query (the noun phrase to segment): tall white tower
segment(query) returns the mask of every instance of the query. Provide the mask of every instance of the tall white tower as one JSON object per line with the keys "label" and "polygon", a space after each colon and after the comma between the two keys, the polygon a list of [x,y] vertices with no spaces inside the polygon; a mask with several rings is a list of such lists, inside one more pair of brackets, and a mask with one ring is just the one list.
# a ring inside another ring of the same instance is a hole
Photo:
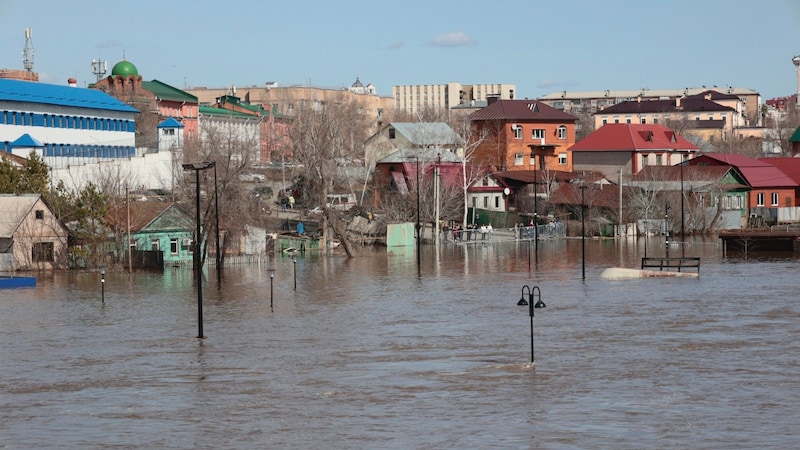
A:
{"label": "tall white tower", "polygon": [[796,68],[797,78],[796,104],[799,108],[800,106],[800,55],[798,55],[794,57],[793,56],[792,61]]}

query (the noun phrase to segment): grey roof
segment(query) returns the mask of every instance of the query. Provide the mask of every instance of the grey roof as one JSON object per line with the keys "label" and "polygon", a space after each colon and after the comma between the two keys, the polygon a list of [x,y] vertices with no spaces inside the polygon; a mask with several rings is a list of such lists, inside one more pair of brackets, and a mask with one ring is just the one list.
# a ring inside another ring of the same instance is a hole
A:
{"label": "grey roof", "polygon": [[419,158],[420,162],[430,162],[437,161],[440,156],[442,162],[461,162],[461,160],[455,153],[442,149],[399,149],[376,162],[376,164],[393,163],[402,163],[415,162],[415,158]]}
{"label": "grey roof", "polygon": [[441,122],[392,122],[387,125],[393,127],[409,141],[413,145],[426,146],[424,145],[441,144],[439,145],[449,144],[458,145],[462,143],[462,139],[447,123]]}
{"label": "grey roof", "polygon": [[41,196],[38,194],[25,194],[21,195],[9,194],[0,194],[0,237],[4,238],[8,238],[12,237],[28,213],[29,213]]}

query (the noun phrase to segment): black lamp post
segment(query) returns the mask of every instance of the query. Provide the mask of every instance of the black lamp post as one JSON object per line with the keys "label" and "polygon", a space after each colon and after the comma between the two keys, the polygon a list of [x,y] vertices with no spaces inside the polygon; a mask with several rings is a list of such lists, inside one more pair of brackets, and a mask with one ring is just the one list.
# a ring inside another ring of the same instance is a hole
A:
{"label": "black lamp post", "polygon": [[[529,306],[530,326],[531,348],[531,363],[535,362],[534,349],[534,333],[533,328],[534,308],[542,308],[546,307],[545,303],[541,300],[541,293],[538,286],[534,286],[531,289],[527,284],[522,287],[521,297],[517,304],[519,306]],[[526,288],[527,290],[527,300],[526,297]]]}
{"label": "black lamp post", "polygon": [[582,279],[585,279],[585,215],[585,200],[584,193],[586,186],[582,183],[579,187],[581,194],[581,237],[582,259]]}
{"label": "black lamp post", "polygon": [[219,286],[221,283],[221,265],[220,242],[219,212],[218,203],[218,190],[217,175],[216,166],[214,163],[214,188],[215,210],[215,217],[216,255],[216,263],[217,281]]}
{"label": "black lamp post", "polygon": [[268,269],[270,273],[270,304],[271,310],[273,307],[273,292],[274,294],[273,287],[273,282],[275,274],[275,269],[271,267]]}
{"label": "black lamp post", "polygon": [[684,172],[683,174],[684,157],[685,153],[681,152],[680,171],[680,189],[681,211],[681,241],[682,256],[685,256],[685,227],[684,204]]}
{"label": "black lamp post", "polygon": [[196,181],[196,225],[194,247],[194,267],[197,275],[197,292],[198,314],[198,338],[204,338],[203,331],[202,285],[201,244],[200,200],[200,187],[199,172],[216,166],[214,162],[205,161],[203,162],[188,163],[182,165],[184,170],[194,170]]}
{"label": "black lamp post", "polygon": [[104,295],[105,275],[105,266],[101,266],[100,268],[101,278],[101,300],[104,305]]}
{"label": "black lamp post", "polygon": [[418,274],[418,278],[421,278],[421,232],[420,209],[420,183],[419,156],[416,155],[412,156],[406,156],[407,159],[414,159],[416,166],[416,177],[417,209],[416,220],[417,218],[416,227],[416,254]]}
{"label": "black lamp post", "polygon": [[293,256],[292,261],[293,261],[293,265],[294,283],[294,290],[296,290],[297,284],[296,267],[297,261],[297,257],[295,256]]}

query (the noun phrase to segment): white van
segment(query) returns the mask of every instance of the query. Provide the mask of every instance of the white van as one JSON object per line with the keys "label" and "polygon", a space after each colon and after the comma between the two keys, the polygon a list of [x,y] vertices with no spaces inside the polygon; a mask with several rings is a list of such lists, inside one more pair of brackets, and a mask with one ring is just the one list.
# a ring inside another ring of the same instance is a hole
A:
{"label": "white van", "polygon": [[327,200],[326,205],[327,207],[339,210],[348,210],[357,204],[355,198],[354,194],[327,194]]}

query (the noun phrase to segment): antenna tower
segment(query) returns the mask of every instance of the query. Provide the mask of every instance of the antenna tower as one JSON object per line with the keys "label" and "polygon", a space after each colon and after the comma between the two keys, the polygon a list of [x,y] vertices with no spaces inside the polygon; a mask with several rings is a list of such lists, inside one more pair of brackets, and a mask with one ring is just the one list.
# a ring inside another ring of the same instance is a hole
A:
{"label": "antenna tower", "polygon": [[92,72],[95,76],[97,81],[99,82],[107,72],[107,61],[99,60],[94,60],[93,58],[91,65]]}
{"label": "antenna tower", "polygon": [[25,37],[26,41],[23,53],[23,65],[25,70],[29,72],[33,72],[34,64],[34,51],[32,43],[32,32],[30,26],[25,29]]}

